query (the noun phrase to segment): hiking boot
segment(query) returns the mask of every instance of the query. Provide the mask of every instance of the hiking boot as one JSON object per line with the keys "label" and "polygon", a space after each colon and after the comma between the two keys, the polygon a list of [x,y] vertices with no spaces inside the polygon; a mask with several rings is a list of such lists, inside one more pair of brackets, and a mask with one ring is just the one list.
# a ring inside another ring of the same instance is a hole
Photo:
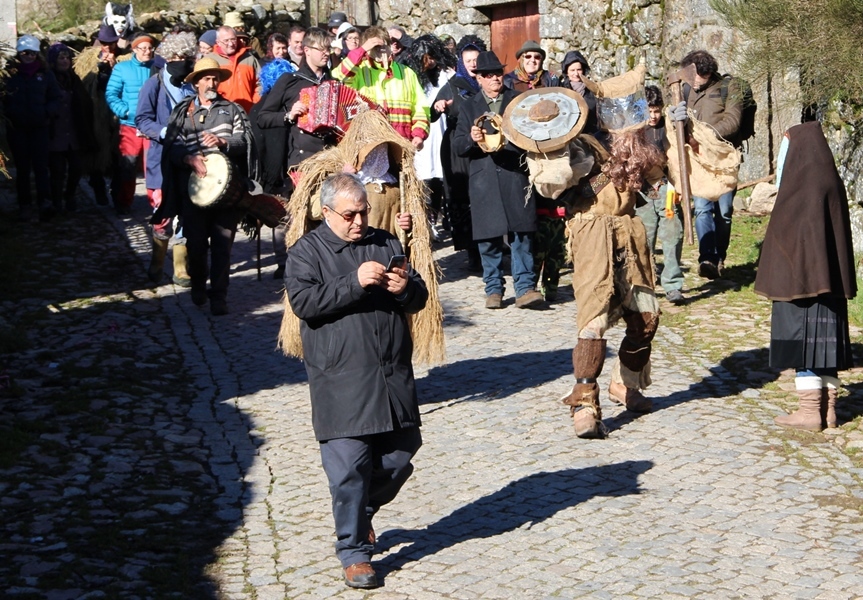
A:
{"label": "hiking boot", "polygon": [[502,303],[502,294],[497,293],[493,293],[486,296],[485,304],[485,308],[490,309],[499,309],[503,308]]}
{"label": "hiking boot", "polygon": [[544,305],[545,301],[541,293],[535,290],[531,290],[518,297],[515,303],[517,308],[532,308],[530,309],[540,308]]}
{"label": "hiking boot", "polygon": [[720,273],[718,267],[710,261],[702,261],[699,266],[699,274],[700,276],[709,280],[713,280],[719,277]]}

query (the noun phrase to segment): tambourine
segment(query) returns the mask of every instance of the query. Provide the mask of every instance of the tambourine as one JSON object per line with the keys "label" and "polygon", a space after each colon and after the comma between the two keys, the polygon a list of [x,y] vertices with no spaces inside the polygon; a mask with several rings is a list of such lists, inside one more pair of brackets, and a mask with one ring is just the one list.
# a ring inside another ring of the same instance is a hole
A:
{"label": "tambourine", "polygon": [[[500,115],[490,112],[486,112],[478,117],[474,122],[474,126],[479,127],[483,132],[483,140],[477,143],[485,153],[494,153],[501,149],[504,145],[506,140],[501,130],[502,126],[502,119]],[[493,132],[489,133],[484,125],[488,122]]]}

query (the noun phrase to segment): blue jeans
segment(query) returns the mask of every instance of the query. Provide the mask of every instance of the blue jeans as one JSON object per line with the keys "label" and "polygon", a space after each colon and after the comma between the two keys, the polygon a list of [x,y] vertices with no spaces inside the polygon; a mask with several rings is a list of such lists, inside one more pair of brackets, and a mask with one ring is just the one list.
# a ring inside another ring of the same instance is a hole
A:
{"label": "blue jeans", "polygon": [[[512,232],[509,234],[511,253],[511,270],[517,298],[535,289],[536,277],[533,271],[534,264],[531,249],[533,234],[522,232]],[[503,295],[504,291],[503,254],[504,244],[502,236],[484,240],[477,240],[483,269],[483,278],[486,296],[497,293]]]}
{"label": "blue jeans", "polygon": [[699,242],[699,263],[707,261],[716,265],[721,260],[725,260],[730,239],[733,210],[733,200],[736,190],[732,190],[721,196],[718,201],[714,202],[698,197],[693,198],[695,217],[695,227]]}

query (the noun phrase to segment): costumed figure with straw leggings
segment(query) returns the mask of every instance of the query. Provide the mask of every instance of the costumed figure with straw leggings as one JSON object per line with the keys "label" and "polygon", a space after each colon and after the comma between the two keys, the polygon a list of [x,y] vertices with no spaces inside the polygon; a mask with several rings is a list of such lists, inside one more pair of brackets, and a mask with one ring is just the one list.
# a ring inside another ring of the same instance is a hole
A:
{"label": "costumed figure with straw leggings", "polygon": [[[627,329],[611,374],[609,397],[634,412],[648,412],[653,404],[640,391],[650,384],[650,347],[659,322],[659,306],[653,290],[654,270],[643,224],[634,212],[636,199],[644,181],[661,176],[665,160],[660,151],[646,140],[643,129],[648,117],[643,88],[645,68],[639,65],[634,71],[599,84],[585,80],[586,85],[597,95],[600,127],[610,133],[610,153],[590,135],[580,134],[588,117],[583,97],[562,87],[528,92],[513,100],[504,117],[504,131],[509,139],[527,150],[530,179],[540,194],[558,200],[568,211],[567,233],[570,258],[574,265],[573,288],[578,308],[578,341],[571,355],[576,383],[563,402],[570,406],[577,437],[600,438],[606,433],[602,423],[597,380],[605,360],[606,347],[605,332],[622,318]],[[545,127],[561,132],[566,115],[583,114],[565,136],[564,146],[544,147],[545,141],[533,144],[524,138]],[[557,110],[564,105],[563,95],[578,102],[578,109]],[[531,96],[544,99],[527,108]],[[517,136],[519,119],[525,122]]]}

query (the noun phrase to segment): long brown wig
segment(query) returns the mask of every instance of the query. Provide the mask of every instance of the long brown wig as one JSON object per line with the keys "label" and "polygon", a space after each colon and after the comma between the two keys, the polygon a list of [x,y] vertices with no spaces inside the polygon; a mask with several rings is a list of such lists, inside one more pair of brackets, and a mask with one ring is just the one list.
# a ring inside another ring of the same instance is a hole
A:
{"label": "long brown wig", "polygon": [[664,168],[666,158],[655,145],[647,140],[644,127],[636,130],[612,134],[610,148],[610,158],[602,167],[602,172],[610,178],[614,186],[619,190],[637,191],[641,189],[643,184],[645,175],[654,168]]}

